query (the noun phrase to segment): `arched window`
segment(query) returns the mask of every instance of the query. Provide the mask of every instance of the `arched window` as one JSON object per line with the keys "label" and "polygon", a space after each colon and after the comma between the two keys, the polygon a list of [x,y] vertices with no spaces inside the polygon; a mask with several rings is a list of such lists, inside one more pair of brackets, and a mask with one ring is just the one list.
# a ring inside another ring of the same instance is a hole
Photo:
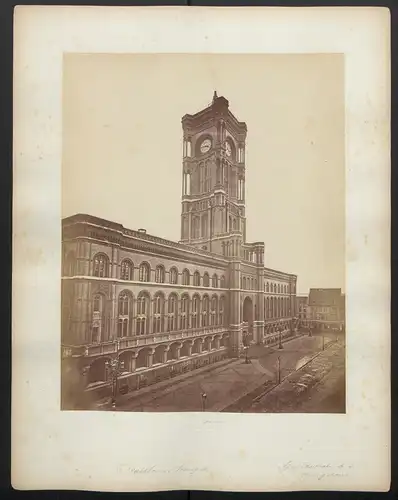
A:
{"label": "arched window", "polygon": [[164,283],[165,279],[165,270],[163,266],[160,265],[156,267],[155,274],[155,281],[158,283]]}
{"label": "arched window", "polygon": [[121,262],[120,279],[129,281],[133,279],[133,265],[131,261],[127,259],[126,259]]}
{"label": "arched window", "polygon": [[205,215],[202,215],[201,222],[202,226],[201,229],[201,236],[202,238],[206,238],[207,237],[207,233],[208,221],[207,214],[203,214]]}
{"label": "arched window", "polygon": [[273,317],[276,318],[277,316],[277,299],[278,298],[274,297],[273,304]]}
{"label": "arched window", "polygon": [[280,293],[281,292],[280,288],[280,284],[278,284],[277,289],[277,293]]}
{"label": "arched window", "polygon": [[186,269],[185,269],[182,274],[182,277],[183,285],[190,285],[190,274],[188,270]]}
{"label": "arched window", "polygon": [[243,277],[243,287],[242,287],[245,291],[246,289],[246,277]]}
{"label": "arched window", "polygon": [[203,286],[208,287],[209,285],[209,276],[207,272],[205,272],[203,276]]}
{"label": "arched window", "polygon": [[257,279],[255,279],[254,282],[254,289],[257,290]]}
{"label": "arched window", "polygon": [[269,284],[267,281],[266,286],[266,292],[270,293],[269,292]]}
{"label": "arched window", "polygon": [[137,335],[144,335],[148,334],[149,330],[149,319],[150,315],[149,306],[150,306],[149,297],[145,292],[141,292],[137,299],[137,312],[136,327],[136,331]]}
{"label": "arched window", "polygon": [[171,284],[177,284],[178,280],[178,270],[174,267],[172,268],[171,268],[169,273],[170,281]]}
{"label": "arched window", "polygon": [[208,326],[209,322],[209,300],[208,296],[204,296],[203,298],[202,309],[202,326]]}
{"label": "arched window", "polygon": [[195,271],[193,278],[193,282],[194,286],[200,286],[200,275],[198,271]]}
{"label": "arched window", "polygon": [[64,275],[67,276],[74,276],[76,272],[76,259],[75,252],[71,251],[69,251],[65,259],[64,268]]}
{"label": "arched window", "polygon": [[199,217],[196,216],[192,218],[191,231],[191,238],[196,239],[194,238],[199,238],[200,222],[200,221]]}
{"label": "arched window", "polygon": [[203,163],[201,164],[200,165],[199,175],[200,179],[200,193],[203,193],[205,190],[205,168]]}
{"label": "arched window", "polygon": [[93,276],[98,277],[108,277],[109,275],[109,261],[108,257],[104,254],[98,254],[94,257],[93,262]]}
{"label": "arched window", "polygon": [[153,333],[160,333],[164,331],[164,297],[162,293],[158,292],[154,298],[154,312]]}
{"label": "arched window", "polygon": [[210,322],[211,326],[212,326],[216,325],[217,319],[217,303],[218,301],[217,296],[213,296],[211,300],[211,311]]}
{"label": "arched window", "polygon": [[191,322],[192,328],[198,328],[199,324],[198,318],[199,314],[199,312],[200,298],[196,295],[195,295],[192,300],[192,320]]}
{"label": "arched window", "polygon": [[213,288],[217,288],[218,284],[218,279],[217,274],[214,274],[212,277],[212,286]]}
{"label": "arched window", "polygon": [[219,325],[224,325],[224,321],[225,305],[225,298],[223,295],[220,299],[219,306],[219,312],[218,310],[219,318]]}
{"label": "arched window", "polygon": [[131,325],[132,307],[132,296],[128,292],[124,291],[119,294],[118,303],[118,316],[117,337],[126,337],[131,335]]}
{"label": "arched window", "polygon": [[189,328],[189,298],[187,295],[183,295],[181,299],[181,310],[180,329],[183,330]]}
{"label": "arched window", "polygon": [[168,302],[168,331],[173,331],[177,329],[177,299],[175,295],[171,294],[169,297]]}
{"label": "arched window", "polygon": [[139,271],[139,281],[144,282],[149,282],[150,280],[150,268],[148,263],[144,262],[140,264]]}
{"label": "arched window", "polygon": [[96,343],[100,342],[103,336],[104,324],[105,302],[103,294],[96,294],[93,298],[93,306],[92,310],[93,312],[91,330],[91,342]]}
{"label": "arched window", "polygon": [[220,281],[220,287],[223,288],[225,287],[225,277],[223,276],[221,276]]}

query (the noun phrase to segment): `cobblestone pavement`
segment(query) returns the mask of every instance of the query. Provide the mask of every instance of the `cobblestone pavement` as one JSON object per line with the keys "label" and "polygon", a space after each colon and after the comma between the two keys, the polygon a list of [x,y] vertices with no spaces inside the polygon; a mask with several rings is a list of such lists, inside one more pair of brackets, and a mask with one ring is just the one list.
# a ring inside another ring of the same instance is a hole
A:
{"label": "cobblestone pavement", "polygon": [[[163,390],[154,389],[153,395],[147,394],[142,397],[136,397],[130,401],[126,401],[119,409],[123,411],[137,411],[160,412],[183,411],[221,411],[250,392],[260,388],[271,381],[275,381],[277,376],[277,357],[281,357],[281,376],[291,373],[314,356],[322,347],[322,339],[315,337],[300,337],[284,343],[284,349],[255,346],[251,346],[249,351],[250,363],[245,363],[244,359],[213,372],[199,374],[184,381],[176,381],[176,384]],[[201,397],[203,393],[207,394],[205,400]]]}
{"label": "cobblestone pavement", "polygon": [[290,376],[277,387],[254,403],[247,411],[251,412],[282,413],[292,412],[297,413],[345,413],[345,347],[340,343],[329,346],[325,351],[319,354],[303,368]]}

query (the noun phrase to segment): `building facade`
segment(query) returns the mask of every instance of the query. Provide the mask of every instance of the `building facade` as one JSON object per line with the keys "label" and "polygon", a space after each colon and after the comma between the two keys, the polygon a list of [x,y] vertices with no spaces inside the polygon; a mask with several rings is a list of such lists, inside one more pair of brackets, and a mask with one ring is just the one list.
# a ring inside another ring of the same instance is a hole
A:
{"label": "building facade", "polygon": [[65,369],[75,373],[87,391],[109,384],[109,365],[116,360],[119,364],[121,377],[131,389],[155,382],[180,371],[189,370],[229,357],[238,357],[244,346],[250,342],[270,344],[293,334],[296,327],[296,276],[264,267],[264,243],[246,241],[245,194],[245,156],[246,124],[237,120],[230,110],[226,99],[215,94],[212,103],[202,111],[182,118],[183,137],[181,241],[175,242],[150,235],[144,229],[130,230],[117,223],[82,214],[64,218],[62,225],[62,349]]}
{"label": "building facade", "polygon": [[330,288],[328,289],[310,289],[307,311],[307,319],[313,328],[321,331],[332,330],[345,331],[345,296],[339,288]]}
{"label": "building facade", "polygon": [[308,300],[308,296],[306,295],[299,295],[297,296],[296,297],[296,309],[299,327],[303,328],[307,328],[308,327],[307,316]]}

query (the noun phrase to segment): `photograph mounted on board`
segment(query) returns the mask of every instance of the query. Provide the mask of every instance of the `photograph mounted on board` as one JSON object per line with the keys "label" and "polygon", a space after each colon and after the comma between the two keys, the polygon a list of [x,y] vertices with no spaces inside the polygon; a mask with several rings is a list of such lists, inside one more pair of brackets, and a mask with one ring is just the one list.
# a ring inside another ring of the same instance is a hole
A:
{"label": "photograph mounted on board", "polygon": [[148,412],[345,413],[345,187],[344,56],[340,54],[67,54],[63,58],[62,239],[61,409]]}

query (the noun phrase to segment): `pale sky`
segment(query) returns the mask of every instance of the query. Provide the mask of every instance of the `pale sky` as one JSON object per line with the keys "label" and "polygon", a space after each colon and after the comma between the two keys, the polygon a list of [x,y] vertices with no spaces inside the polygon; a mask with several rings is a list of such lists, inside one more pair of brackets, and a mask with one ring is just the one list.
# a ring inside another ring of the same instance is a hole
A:
{"label": "pale sky", "polygon": [[308,293],[309,288],[345,287],[345,182],[344,145],[344,60],[342,55],[323,54],[305,55],[219,55],[165,54],[85,55],[67,54],[64,61],[62,216],[85,213],[120,223],[131,229],[145,228],[148,233],[176,241],[180,238],[182,163],[182,115],[195,113],[211,103],[214,90],[228,99],[232,113],[248,127],[246,150],[246,198],[247,240],[265,242],[265,266],[298,275],[298,293]]}

